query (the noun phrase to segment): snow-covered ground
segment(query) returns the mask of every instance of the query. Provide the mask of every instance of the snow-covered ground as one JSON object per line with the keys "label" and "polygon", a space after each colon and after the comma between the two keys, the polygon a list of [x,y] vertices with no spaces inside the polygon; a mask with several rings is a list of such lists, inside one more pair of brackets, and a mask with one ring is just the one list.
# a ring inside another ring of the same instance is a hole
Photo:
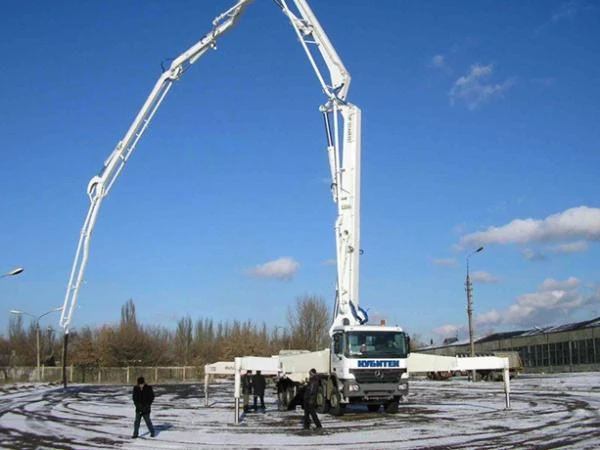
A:
{"label": "snow-covered ground", "polygon": [[481,382],[471,383],[463,379],[436,382],[418,379],[411,381],[411,392],[397,414],[371,413],[361,408],[352,409],[340,418],[321,414],[324,431],[306,433],[301,430],[302,410],[278,412],[273,393],[267,396],[267,412],[246,414],[234,425],[233,381],[221,381],[210,386],[210,407],[204,407],[203,385],[198,384],[154,386],[157,395],[152,416],[158,435],[151,439],[142,421],[141,439],[131,440],[133,409],[130,397],[131,387],[106,385],[75,385],[67,388],[31,384],[0,386],[0,447],[7,449],[59,449],[120,448],[134,449],[261,448],[269,449],[292,448],[405,449],[505,449],[539,448],[600,449],[600,373],[524,376],[511,381],[511,410],[505,410],[502,383]]}

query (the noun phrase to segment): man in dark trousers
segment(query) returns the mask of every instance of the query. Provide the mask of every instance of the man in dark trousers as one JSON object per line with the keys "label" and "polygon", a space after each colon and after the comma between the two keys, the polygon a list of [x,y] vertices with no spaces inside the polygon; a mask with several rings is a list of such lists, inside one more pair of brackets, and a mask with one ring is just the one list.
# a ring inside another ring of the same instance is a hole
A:
{"label": "man in dark trousers", "polygon": [[249,413],[249,397],[253,390],[252,381],[252,371],[247,369],[246,373],[241,376],[241,383],[243,399],[243,409],[244,413]]}
{"label": "man in dark trousers", "polygon": [[154,393],[152,387],[146,384],[144,377],[139,377],[137,380],[137,385],[134,386],[132,395],[134,404],[136,409],[136,412],[134,424],[134,430],[132,438],[137,438],[138,436],[141,419],[143,417],[147,427],[149,429],[151,438],[155,436],[155,430],[150,418],[151,409],[151,405],[154,399]]}
{"label": "man in dark trousers", "polygon": [[316,428],[321,430],[322,426],[315,409],[316,402],[319,383],[316,370],[313,367],[309,372],[309,381],[304,393],[304,408],[303,429],[307,430],[310,429],[310,418],[312,418]]}
{"label": "man in dark trousers", "polygon": [[257,370],[256,374],[254,375],[252,383],[254,396],[254,410],[257,411],[257,397],[260,398],[261,408],[265,412],[264,396],[266,385],[266,381],[260,370]]}

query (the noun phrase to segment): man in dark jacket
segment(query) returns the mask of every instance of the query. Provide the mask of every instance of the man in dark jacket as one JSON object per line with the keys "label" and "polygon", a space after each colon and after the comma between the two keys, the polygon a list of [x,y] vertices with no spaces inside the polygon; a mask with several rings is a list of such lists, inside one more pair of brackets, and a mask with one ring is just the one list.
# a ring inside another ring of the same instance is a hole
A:
{"label": "man in dark jacket", "polygon": [[241,376],[241,383],[243,399],[243,409],[244,413],[249,413],[249,397],[253,390],[252,381],[252,371],[247,369],[246,373]]}
{"label": "man in dark jacket", "polygon": [[152,387],[146,384],[144,377],[139,377],[137,380],[137,385],[134,386],[132,396],[136,411],[134,426],[134,430],[132,438],[137,438],[138,436],[141,419],[143,417],[147,427],[149,429],[151,437],[155,437],[155,430],[150,418],[151,409],[151,405],[154,399],[154,393]]}
{"label": "man in dark jacket", "polygon": [[319,380],[315,369],[314,368],[309,371],[309,381],[304,393],[304,409],[303,428],[307,430],[310,428],[310,419],[311,417],[317,429],[321,429],[322,426],[315,409],[318,389],[319,387]]}
{"label": "man in dark jacket", "polygon": [[261,408],[264,412],[265,409],[264,396],[266,385],[266,381],[260,370],[257,371],[253,378],[252,382],[254,397],[254,411],[257,411],[257,398],[260,398]]}

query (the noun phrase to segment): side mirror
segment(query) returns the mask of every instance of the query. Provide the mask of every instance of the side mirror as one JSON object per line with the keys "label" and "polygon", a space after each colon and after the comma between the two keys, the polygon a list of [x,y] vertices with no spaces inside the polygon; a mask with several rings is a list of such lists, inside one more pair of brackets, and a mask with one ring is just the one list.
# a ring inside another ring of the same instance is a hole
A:
{"label": "side mirror", "polygon": [[410,354],[411,349],[410,348],[410,338],[407,334],[406,339],[407,356],[409,354]]}

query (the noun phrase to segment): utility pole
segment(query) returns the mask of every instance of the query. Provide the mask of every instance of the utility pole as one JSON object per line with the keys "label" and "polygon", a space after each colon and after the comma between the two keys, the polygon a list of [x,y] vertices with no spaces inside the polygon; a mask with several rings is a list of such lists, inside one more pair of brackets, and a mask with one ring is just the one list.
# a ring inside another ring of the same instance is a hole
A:
{"label": "utility pole", "polygon": [[[467,295],[467,307],[468,321],[469,335],[470,351],[471,357],[475,357],[474,337],[472,316],[473,310],[473,303],[472,296],[473,290],[472,283],[470,278],[469,265],[469,258],[473,255],[482,251],[484,249],[483,245],[476,250],[469,254],[466,258],[466,265],[467,271],[466,275],[465,288]],[[476,377],[476,370],[472,370],[472,381],[475,381]]]}

